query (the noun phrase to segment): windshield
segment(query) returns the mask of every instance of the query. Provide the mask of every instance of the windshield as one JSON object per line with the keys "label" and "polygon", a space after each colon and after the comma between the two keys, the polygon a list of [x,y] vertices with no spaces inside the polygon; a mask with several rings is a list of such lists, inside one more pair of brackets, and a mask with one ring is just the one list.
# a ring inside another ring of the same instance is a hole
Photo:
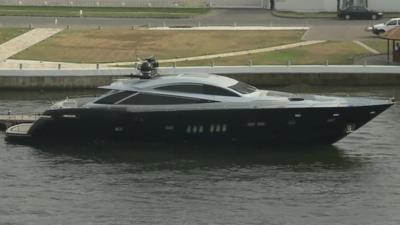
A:
{"label": "windshield", "polygon": [[396,20],[390,20],[386,22],[385,25],[395,25],[396,24]]}
{"label": "windshield", "polygon": [[242,82],[239,82],[234,85],[229,87],[229,88],[238,92],[242,94],[247,94],[255,92],[258,89],[252,86]]}

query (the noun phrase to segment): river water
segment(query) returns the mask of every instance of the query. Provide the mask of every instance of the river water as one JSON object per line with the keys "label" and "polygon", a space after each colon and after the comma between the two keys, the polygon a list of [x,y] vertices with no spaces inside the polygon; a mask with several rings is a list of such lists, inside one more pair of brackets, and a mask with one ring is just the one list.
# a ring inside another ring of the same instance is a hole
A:
{"label": "river water", "polygon": [[[332,146],[277,148],[255,147],[194,146],[186,145],[140,144],[129,146],[109,144],[33,147],[9,144],[4,141],[4,132],[0,132],[0,224],[150,224],[305,224],[352,224],[356,225],[400,224],[400,105],[396,105],[361,129]],[[12,113],[24,113],[39,112],[47,107],[49,97],[59,99],[72,94],[63,92],[33,92],[1,91],[0,96],[0,114],[6,114],[10,109]],[[400,87],[350,88],[330,88],[290,87],[283,90],[337,95],[372,96],[400,98]]]}

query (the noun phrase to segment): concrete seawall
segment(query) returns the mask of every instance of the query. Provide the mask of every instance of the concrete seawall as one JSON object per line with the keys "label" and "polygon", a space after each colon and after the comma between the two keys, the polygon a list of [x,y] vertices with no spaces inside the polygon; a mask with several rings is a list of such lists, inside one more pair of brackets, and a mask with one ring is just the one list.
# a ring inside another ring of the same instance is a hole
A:
{"label": "concrete seawall", "polygon": [[[236,66],[234,67],[202,67],[160,68],[160,74],[171,74],[191,72],[194,73],[212,73],[224,75],[258,86],[278,86],[302,84],[312,85],[341,86],[400,86],[400,67],[396,66]],[[126,77],[133,73],[137,72],[131,68],[117,68],[113,69],[100,69],[96,70],[88,69],[48,70],[0,70],[0,89],[5,89],[10,88],[15,89],[72,88],[93,88],[110,83],[114,79]]]}

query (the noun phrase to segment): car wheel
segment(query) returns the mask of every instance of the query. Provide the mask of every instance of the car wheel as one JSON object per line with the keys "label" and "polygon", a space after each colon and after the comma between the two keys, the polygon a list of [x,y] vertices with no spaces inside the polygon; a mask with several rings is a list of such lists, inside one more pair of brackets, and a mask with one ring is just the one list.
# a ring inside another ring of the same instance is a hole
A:
{"label": "car wheel", "polygon": [[350,20],[351,18],[351,16],[350,15],[346,15],[345,18],[346,20]]}
{"label": "car wheel", "polygon": [[376,20],[377,19],[377,15],[373,14],[371,17],[372,20]]}

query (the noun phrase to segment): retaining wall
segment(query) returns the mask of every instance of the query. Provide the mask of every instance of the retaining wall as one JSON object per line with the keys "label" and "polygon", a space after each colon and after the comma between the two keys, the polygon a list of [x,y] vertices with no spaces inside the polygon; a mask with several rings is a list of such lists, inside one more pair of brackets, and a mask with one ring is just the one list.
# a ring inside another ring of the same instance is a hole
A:
{"label": "retaining wall", "polygon": [[[160,68],[160,74],[199,73],[213,73],[227,76],[258,86],[281,86],[301,84],[314,85],[337,86],[400,86],[400,66],[237,66],[235,67],[193,67],[171,68]],[[12,88],[17,89],[87,88],[94,88],[108,84],[115,79],[126,78],[133,72],[130,68],[122,69],[76,70],[0,70],[0,89]]]}

